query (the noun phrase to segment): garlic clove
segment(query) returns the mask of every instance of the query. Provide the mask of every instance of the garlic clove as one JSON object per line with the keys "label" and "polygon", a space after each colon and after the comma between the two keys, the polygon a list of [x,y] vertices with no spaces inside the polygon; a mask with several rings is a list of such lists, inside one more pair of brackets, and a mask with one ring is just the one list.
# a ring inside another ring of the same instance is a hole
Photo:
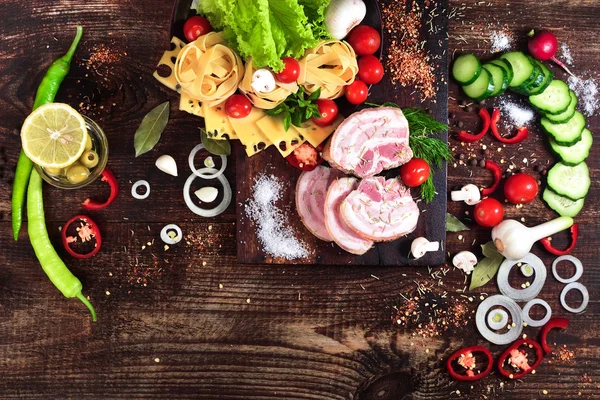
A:
{"label": "garlic clove", "polygon": [[212,156],[208,156],[204,161],[204,163],[205,167],[209,168],[213,168],[215,165],[214,160]]}
{"label": "garlic clove", "polygon": [[217,198],[218,194],[218,189],[217,189],[213,187],[202,187],[194,192],[194,193],[198,198],[201,202],[209,203],[214,201]]}
{"label": "garlic clove", "polygon": [[169,155],[162,155],[156,160],[155,164],[157,168],[163,172],[173,176],[178,176],[177,167],[176,163],[173,157]]}

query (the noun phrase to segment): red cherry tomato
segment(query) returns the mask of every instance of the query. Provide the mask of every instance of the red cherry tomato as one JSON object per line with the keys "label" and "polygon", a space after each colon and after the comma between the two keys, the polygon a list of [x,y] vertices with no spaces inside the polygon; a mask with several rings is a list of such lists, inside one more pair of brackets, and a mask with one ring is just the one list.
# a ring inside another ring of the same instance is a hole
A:
{"label": "red cherry tomato", "polygon": [[356,79],[351,84],[346,86],[345,91],[345,96],[348,101],[352,104],[357,105],[363,103],[367,99],[368,95],[368,88],[366,84],[360,80]]}
{"label": "red cherry tomato", "polygon": [[502,204],[498,200],[491,198],[487,198],[482,200],[475,205],[474,211],[474,215],[476,222],[480,225],[484,227],[493,227],[499,224],[503,220],[504,214],[504,210]]}
{"label": "red cherry tomato", "polygon": [[351,30],[350,34],[348,36],[348,41],[354,50],[356,54],[360,56],[365,55],[370,55],[375,53],[379,47],[381,42],[380,34],[372,27],[365,25],[359,25]]}
{"label": "red cherry tomato", "polygon": [[538,193],[538,185],[536,179],[530,175],[525,173],[518,173],[508,178],[505,183],[504,188],[504,193],[506,198],[510,203],[517,204],[523,204],[528,203],[534,200]]}
{"label": "red cherry tomato", "polygon": [[225,103],[225,111],[227,115],[232,118],[244,118],[250,114],[252,107],[250,100],[243,95],[239,94],[234,94],[227,99]]}
{"label": "red cherry tomato", "polygon": [[367,55],[362,57],[358,61],[358,68],[359,66],[358,76],[361,80],[367,84],[376,84],[380,82],[384,75],[383,66],[377,57],[371,55]]}
{"label": "red cherry tomato", "polygon": [[430,167],[428,163],[424,160],[419,158],[413,158],[408,162],[400,167],[400,175],[402,180],[406,186],[411,187],[415,187],[419,186],[425,182],[428,178],[430,174]]}
{"label": "red cherry tomato", "polygon": [[283,70],[275,75],[277,80],[283,83],[291,83],[295,82],[298,78],[300,74],[300,66],[299,62],[295,59],[291,57],[283,57],[282,60],[284,64]]}
{"label": "red cherry tomato", "polygon": [[205,17],[199,16],[193,16],[186,20],[184,24],[183,30],[185,38],[190,42],[194,41],[199,37],[204,35],[214,30],[213,29],[209,21]]}
{"label": "red cherry tomato", "polygon": [[319,112],[322,117],[312,117],[312,121],[317,125],[323,127],[328,126],[332,124],[336,118],[338,114],[338,107],[336,103],[332,100],[328,99],[319,99],[314,102],[318,107]]}
{"label": "red cherry tomato", "polygon": [[315,148],[309,142],[305,142],[298,147],[290,154],[286,158],[289,164],[302,171],[311,171],[313,170],[324,161],[322,157],[322,152],[324,147],[323,143]]}

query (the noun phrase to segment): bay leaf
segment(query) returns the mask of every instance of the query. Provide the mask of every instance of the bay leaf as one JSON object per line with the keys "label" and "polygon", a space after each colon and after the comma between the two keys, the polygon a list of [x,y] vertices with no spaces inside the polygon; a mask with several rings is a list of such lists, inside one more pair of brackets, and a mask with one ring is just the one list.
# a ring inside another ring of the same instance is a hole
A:
{"label": "bay leaf", "polygon": [[471,275],[471,282],[469,288],[471,290],[482,286],[489,282],[496,274],[503,260],[503,257],[497,258],[489,257],[485,257],[476,265]]}
{"label": "bay leaf", "polygon": [[208,137],[207,133],[205,129],[200,128],[201,134],[201,141],[205,148],[208,152],[214,155],[231,155],[231,145],[228,139],[224,139],[216,140]]}
{"label": "bay leaf", "polygon": [[169,118],[169,109],[170,103],[167,101],[152,109],[149,113],[145,115],[143,119],[135,133],[134,139],[135,155],[136,157],[149,151],[157,144],[161,137],[162,133],[168,122]]}
{"label": "bay leaf", "polygon": [[491,240],[484,245],[481,245],[483,255],[486,257],[493,258],[498,258],[502,259],[503,257],[501,253],[499,253],[494,244]]}
{"label": "bay leaf", "polygon": [[446,231],[449,232],[458,232],[467,230],[471,230],[470,229],[456,217],[450,213],[446,213]]}

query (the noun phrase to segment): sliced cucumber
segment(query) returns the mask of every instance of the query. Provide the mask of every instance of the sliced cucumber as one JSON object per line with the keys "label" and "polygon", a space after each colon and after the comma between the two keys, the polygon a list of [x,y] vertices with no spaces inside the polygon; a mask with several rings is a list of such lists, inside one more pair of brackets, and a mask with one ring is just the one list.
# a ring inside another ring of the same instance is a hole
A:
{"label": "sliced cucumber", "polygon": [[578,99],[574,91],[570,90],[570,98],[571,100],[567,109],[563,113],[557,114],[545,114],[544,116],[549,120],[554,123],[565,123],[571,119],[575,114],[576,108],[578,101]]}
{"label": "sliced cucumber", "polygon": [[509,86],[514,76],[514,73],[511,65],[507,60],[503,59],[497,59],[489,62],[491,64],[493,64],[499,66],[504,69],[507,74],[508,80],[508,81]]}
{"label": "sliced cucumber", "polygon": [[561,162],[558,162],[549,170],[547,179],[548,185],[554,192],[575,201],[583,198],[587,195],[591,182],[589,174],[589,170],[585,162],[583,162],[574,166],[568,166]]}
{"label": "sliced cucumber", "polygon": [[507,60],[510,64],[513,70],[514,74],[513,78],[508,86],[512,88],[519,86],[525,82],[533,76],[534,76],[535,68],[534,64],[531,62],[528,56],[521,52],[510,52],[502,55],[501,58]]}
{"label": "sliced cucumber", "polygon": [[575,201],[563,196],[559,195],[550,189],[546,188],[543,193],[543,200],[547,203],[549,207],[555,211],[561,216],[574,217],[580,212],[584,205],[584,199],[579,199]]}
{"label": "sliced cucumber", "polygon": [[542,118],[540,122],[543,128],[554,140],[558,144],[565,146],[571,146],[581,140],[582,134],[586,124],[584,116],[576,110],[573,117],[564,123],[554,123],[545,117]]}
{"label": "sliced cucumber", "polygon": [[571,146],[562,146],[558,144],[552,139],[549,141],[552,149],[560,158],[564,164],[573,166],[583,162],[588,157],[593,141],[593,137],[591,133],[588,129],[584,129],[581,140]]}
{"label": "sliced cucumber", "polygon": [[554,75],[552,71],[544,64],[537,60],[535,61],[541,69],[544,75],[544,80],[536,87],[532,86],[525,89],[528,95],[535,95],[543,93],[545,89],[549,86],[553,79]]}
{"label": "sliced cucumber", "polygon": [[507,74],[503,68],[499,66],[489,63],[483,64],[483,68],[489,72],[492,77],[494,87],[494,91],[488,96],[493,97],[504,93],[508,86],[508,78]]}
{"label": "sliced cucumber", "polygon": [[545,76],[542,69],[540,65],[536,63],[536,60],[529,56],[528,57],[530,61],[534,65],[534,69],[531,76],[524,82],[520,85],[516,87],[510,89],[515,92],[523,95],[527,95],[529,88],[534,86],[539,85],[544,81]]}
{"label": "sliced cucumber", "polygon": [[532,105],[544,113],[559,114],[565,111],[568,107],[571,100],[570,95],[570,88],[566,83],[560,80],[553,80],[549,85],[542,93],[530,96],[529,101]]}
{"label": "sliced cucumber", "polygon": [[467,96],[476,101],[481,101],[486,99],[494,90],[494,86],[491,74],[483,68],[478,78],[474,82],[469,85],[463,86],[463,90]]}
{"label": "sliced cucumber", "polygon": [[462,85],[468,85],[476,81],[480,75],[482,67],[480,62],[476,56],[470,53],[468,54],[462,54],[457,57],[456,58],[453,65],[452,72],[454,79]]}

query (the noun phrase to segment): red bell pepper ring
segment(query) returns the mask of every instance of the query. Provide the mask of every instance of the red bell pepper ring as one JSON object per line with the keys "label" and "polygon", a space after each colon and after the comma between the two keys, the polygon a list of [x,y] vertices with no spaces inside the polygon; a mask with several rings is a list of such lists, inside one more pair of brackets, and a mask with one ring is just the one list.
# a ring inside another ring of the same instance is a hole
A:
{"label": "red bell pepper ring", "polygon": [[480,117],[483,123],[481,131],[477,134],[472,134],[466,131],[462,131],[457,134],[457,139],[463,142],[475,142],[481,139],[488,131],[490,127],[491,119],[489,112],[485,108],[481,108],[478,113],[479,117]]}
{"label": "red bell pepper ring", "polygon": [[497,124],[500,120],[500,112],[498,109],[494,109],[491,118],[491,130],[494,137],[499,141],[506,144],[515,144],[519,143],[523,141],[527,138],[529,133],[527,127],[521,127],[517,128],[517,133],[513,137],[507,138],[504,137],[499,133]]}
{"label": "red bell pepper ring", "polygon": [[545,249],[549,252],[555,255],[560,256],[569,254],[574,248],[576,245],[578,238],[579,231],[578,224],[573,224],[570,229],[571,237],[571,244],[567,248],[563,250],[557,249],[552,245],[550,238],[544,238],[540,240]]}
{"label": "red bell pepper ring", "polygon": [[545,353],[547,354],[551,353],[552,350],[550,346],[547,341],[547,336],[550,331],[555,328],[564,329],[569,325],[569,321],[564,318],[551,318],[544,326],[541,331],[540,335],[540,339],[541,345]]}
{"label": "red bell pepper ring", "polygon": [[323,143],[315,148],[309,142],[305,142],[293,150],[294,151],[287,156],[286,159],[290,165],[302,171],[312,171],[319,165],[323,163],[322,152],[324,148]]}
{"label": "red bell pepper ring", "polygon": [[118,183],[113,173],[107,168],[105,168],[102,173],[102,177],[101,180],[108,183],[110,187],[111,192],[108,198],[105,202],[101,203],[94,200],[88,197],[82,204],[85,209],[90,210],[97,210],[102,209],[110,205],[116,198],[118,194],[119,190]]}
{"label": "red bell pepper ring", "polygon": [[[96,223],[89,217],[84,215],[76,215],[66,222],[61,231],[63,246],[69,254],[75,258],[82,259],[86,259],[92,257],[100,250],[102,243],[101,235]],[[67,230],[71,225],[78,221],[82,221],[82,225],[78,229],[78,235],[81,241],[85,242],[93,238],[96,242],[94,249],[88,253],[78,253],[73,250],[70,244],[77,241],[77,236],[67,236]]]}
{"label": "red bell pepper ring", "polygon": [[[452,354],[448,359],[446,363],[446,368],[453,379],[460,381],[475,381],[483,378],[489,374],[493,365],[493,361],[491,353],[487,348],[480,346],[470,346],[461,349]],[[475,368],[475,358],[473,353],[482,353],[486,358],[486,366],[484,370],[475,374],[473,371]],[[459,364],[466,369],[466,373],[462,374],[457,372],[452,364],[457,359]]]}
{"label": "red bell pepper ring", "polygon": [[[544,354],[541,345],[537,342],[531,339],[521,339],[514,342],[502,353],[498,359],[497,364],[499,372],[504,376],[511,379],[520,379],[538,367],[543,359]],[[519,348],[525,345],[534,349],[536,358],[533,364],[529,365],[526,359],[525,352]],[[520,372],[515,372],[505,369],[505,363],[509,363],[515,365],[521,365]],[[516,359],[517,356],[525,357],[525,359]],[[525,363],[526,367],[521,364]]]}
{"label": "red bell pepper ring", "polygon": [[502,171],[500,166],[496,163],[491,160],[486,160],[485,168],[491,171],[493,175],[494,180],[493,184],[489,187],[482,190],[482,195],[487,196],[493,193],[498,187],[502,177]]}

